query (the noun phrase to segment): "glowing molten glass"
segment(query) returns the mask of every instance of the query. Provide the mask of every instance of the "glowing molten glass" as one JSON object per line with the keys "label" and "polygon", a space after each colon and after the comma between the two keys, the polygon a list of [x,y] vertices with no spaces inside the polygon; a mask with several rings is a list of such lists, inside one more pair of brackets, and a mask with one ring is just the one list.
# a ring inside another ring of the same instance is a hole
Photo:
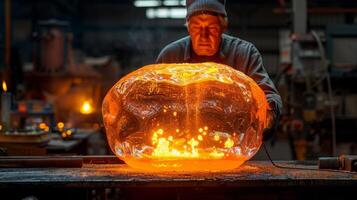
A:
{"label": "glowing molten glass", "polygon": [[113,86],[106,96],[103,103],[103,117],[109,144],[114,153],[132,167],[147,170],[223,170],[236,168],[249,159],[257,152],[262,142],[262,131],[266,126],[267,120],[266,113],[268,106],[264,93],[252,79],[231,67],[215,63],[197,63],[195,64],[160,64],[145,66],[131,73],[120,80]]}

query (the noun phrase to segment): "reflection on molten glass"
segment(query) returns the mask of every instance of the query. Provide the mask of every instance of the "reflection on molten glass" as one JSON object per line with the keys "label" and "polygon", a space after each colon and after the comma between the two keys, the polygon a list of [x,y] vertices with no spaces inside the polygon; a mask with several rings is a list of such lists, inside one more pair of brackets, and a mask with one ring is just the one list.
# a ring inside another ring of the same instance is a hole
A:
{"label": "reflection on molten glass", "polygon": [[118,81],[108,93],[103,101],[103,116],[109,144],[114,153],[132,167],[147,170],[223,170],[235,168],[239,166],[254,155],[260,147],[262,140],[262,131],[266,124],[266,111],[268,107],[264,93],[252,79],[228,66],[215,63],[198,63],[194,64],[160,64],[146,66],[135,71]]}

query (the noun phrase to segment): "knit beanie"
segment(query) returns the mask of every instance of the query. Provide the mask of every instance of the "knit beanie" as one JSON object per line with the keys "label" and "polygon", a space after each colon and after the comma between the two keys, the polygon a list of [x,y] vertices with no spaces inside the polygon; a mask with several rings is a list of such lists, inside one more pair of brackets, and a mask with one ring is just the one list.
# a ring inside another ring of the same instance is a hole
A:
{"label": "knit beanie", "polygon": [[210,12],[225,16],[227,16],[227,14],[225,8],[225,0],[186,0],[186,4],[187,12],[186,19],[188,19],[192,16],[196,14],[201,13]]}

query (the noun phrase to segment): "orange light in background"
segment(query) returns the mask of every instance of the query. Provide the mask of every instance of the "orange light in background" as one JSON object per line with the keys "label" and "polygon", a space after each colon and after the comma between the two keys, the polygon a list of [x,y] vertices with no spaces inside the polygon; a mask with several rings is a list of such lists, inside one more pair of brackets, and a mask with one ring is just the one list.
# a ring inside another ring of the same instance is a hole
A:
{"label": "orange light in background", "polygon": [[39,124],[38,127],[40,129],[46,132],[49,132],[50,130],[49,126],[47,126],[47,124],[43,122]]}
{"label": "orange light in background", "polygon": [[47,126],[46,123],[41,123],[38,125],[39,129],[43,129],[42,130],[46,129]]}
{"label": "orange light in background", "polygon": [[43,129],[45,132],[49,132],[50,130],[48,126],[47,126]]}
{"label": "orange light in background", "polygon": [[18,102],[18,112],[26,113],[25,112],[27,111],[27,107],[26,103],[22,102]]}
{"label": "orange light in background", "polygon": [[4,92],[7,92],[7,85],[5,81],[2,81],[2,88]]}
{"label": "orange light in background", "polygon": [[64,127],[64,123],[62,122],[58,122],[57,125],[58,130],[59,129],[63,129]]}
{"label": "orange light in background", "polygon": [[72,135],[72,131],[71,130],[67,130],[66,133],[67,136],[71,136]]}
{"label": "orange light in background", "polygon": [[70,139],[71,138],[73,134],[72,130],[66,130],[62,132],[61,131],[61,135],[62,139]]}
{"label": "orange light in background", "polygon": [[94,111],[93,110],[92,106],[89,101],[85,101],[85,103],[84,101],[80,109],[80,113],[85,114],[90,114]]}

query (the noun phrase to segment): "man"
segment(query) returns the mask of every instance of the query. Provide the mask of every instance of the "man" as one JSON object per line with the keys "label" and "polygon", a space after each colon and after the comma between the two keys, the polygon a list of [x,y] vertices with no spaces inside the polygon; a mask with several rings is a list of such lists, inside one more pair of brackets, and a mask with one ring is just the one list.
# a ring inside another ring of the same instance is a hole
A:
{"label": "man", "polygon": [[228,23],[227,18],[227,14],[225,8],[225,0],[186,0],[187,14],[186,19],[189,36],[183,38],[168,45],[162,50],[157,59],[157,63],[180,63],[215,62],[225,64],[234,68],[246,74],[256,81],[265,93],[271,109],[268,111],[269,127],[264,134],[264,140],[270,137],[273,129],[276,125],[277,120],[280,114],[282,103],[280,96],[264,67],[261,55],[254,45],[241,39],[224,34],[223,33],[227,28]]}

